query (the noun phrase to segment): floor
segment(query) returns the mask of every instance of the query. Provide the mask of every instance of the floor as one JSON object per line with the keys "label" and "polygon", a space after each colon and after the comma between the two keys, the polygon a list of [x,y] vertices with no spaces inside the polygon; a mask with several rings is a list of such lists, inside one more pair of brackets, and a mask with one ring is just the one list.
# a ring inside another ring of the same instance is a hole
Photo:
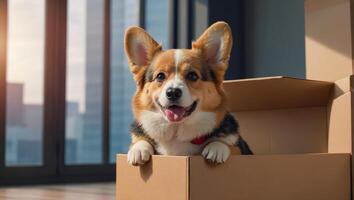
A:
{"label": "floor", "polygon": [[0,188],[0,200],[82,200],[115,200],[115,187],[114,183],[96,183],[94,184],[82,184],[60,185],[36,186],[8,187],[4,188]]}

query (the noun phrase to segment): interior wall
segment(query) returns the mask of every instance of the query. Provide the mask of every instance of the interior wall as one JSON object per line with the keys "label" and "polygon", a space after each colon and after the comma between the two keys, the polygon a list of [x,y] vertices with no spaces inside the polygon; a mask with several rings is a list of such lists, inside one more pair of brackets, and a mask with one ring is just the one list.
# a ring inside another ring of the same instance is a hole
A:
{"label": "interior wall", "polygon": [[225,79],[235,79],[242,78],[244,73],[243,70],[243,54],[244,56],[243,47],[243,38],[242,17],[243,13],[242,6],[242,0],[208,0],[209,9],[208,18],[209,25],[218,21],[224,21],[228,23],[232,31],[233,37],[233,47],[231,53],[229,64],[229,67],[225,75]]}
{"label": "interior wall", "polygon": [[235,0],[231,1],[227,0],[198,0],[189,2],[191,12],[189,18],[192,24],[190,28],[192,40],[196,38],[211,24],[217,21],[226,21],[230,26],[233,32],[234,44],[231,55],[230,63],[225,79],[232,79],[271,76],[287,76],[301,78],[305,78],[305,31],[304,0]]}
{"label": "interior wall", "polygon": [[305,46],[304,37],[305,33],[304,26],[304,0],[243,0],[243,13],[244,49],[244,60],[243,64],[244,72],[244,77],[257,77],[281,75],[301,78],[305,78]]}

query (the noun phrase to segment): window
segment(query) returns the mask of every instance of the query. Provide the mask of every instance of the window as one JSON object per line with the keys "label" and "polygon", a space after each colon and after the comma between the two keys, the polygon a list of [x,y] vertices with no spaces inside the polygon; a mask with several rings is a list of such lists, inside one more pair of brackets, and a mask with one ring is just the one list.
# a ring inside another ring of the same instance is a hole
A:
{"label": "window", "polygon": [[102,160],[102,150],[103,94],[103,69],[104,7],[104,2],[100,0],[68,0],[68,10],[67,25],[68,29],[67,46],[66,91],[66,127],[65,160],[67,164],[79,164],[100,163]]}
{"label": "window", "polygon": [[171,0],[163,1],[149,0],[6,0],[0,0],[0,78],[0,97],[0,183],[23,181],[39,182],[54,178],[67,181],[104,180],[114,180],[116,153],[127,153],[131,139],[129,131],[133,116],[131,109],[131,99],[136,87],[124,53],[124,33],[127,27],[134,25],[141,25],[165,48],[176,48],[175,29],[176,7],[177,1]]}
{"label": "window", "polygon": [[145,28],[148,33],[160,44],[162,44],[163,49],[172,48],[170,33],[171,8],[173,1],[171,0],[163,0],[165,1],[157,0],[146,0],[145,3]]}
{"label": "window", "polygon": [[140,17],[139,10],[140,5],[138,0],[119,0],[115,1],[112,1],[111,14],[111,44],[110,77],[110,162],[115,162],[117,152],[118,153],[126,153],[130,144],[131,140],[129,132],[130,125],[133,119],[131,108],[131,98],[135,91],[135,84],[131,74],[129,68],[124,52],[124,33],[126,28],[133,25],[138,25]]}
{"label": "window", "polygon": [[7,55],[6,94],[7,98],[6,113],[6,165],[12,166],[15,165],[42,165],[43,115],[43,105],[44,95],[43,91],[44,75],[44,51],[45,17],[45,0],[30,1],[26,0],[8,0],[8,28]]}
{"label": "window", "polygon": [[197,13],[194,17],[194,33],[193,38],[194,40],[198,38],[204,31],[208,26],[208,0],[195,0],[194,3],[193,10],[194,8],[193,13]]}

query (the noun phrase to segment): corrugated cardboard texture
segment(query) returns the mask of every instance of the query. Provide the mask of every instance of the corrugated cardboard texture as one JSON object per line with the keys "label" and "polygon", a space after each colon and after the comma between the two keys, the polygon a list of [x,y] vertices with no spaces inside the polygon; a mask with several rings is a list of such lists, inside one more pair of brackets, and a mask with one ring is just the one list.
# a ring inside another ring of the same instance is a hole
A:
{"label": "corrugated cardboard texture", "polygon": [[305,28],[306,70],[306,78],[311,79],[331,81],[335,81],[353,74],[352,53],[352,44],[350,6],[351,0],[305,0]]}
{"label": "corrugated cardboard texture", "polygon": [[287,153],[291,154],[298,153],[322,153],[327,152],[327,107],[313,107],[311,108],[303,108],[289,109],[260,111],[238,112],[234,114],[240,125],[240,133],[246,140],[256,154],[283,154]]}
{"label": "corrugated cardboard texture", "polygon": [[117,155],[117,182],[116,191],[117,200],[188,200],[188,186],[189,188],[188,179],[188,157],[158,156],[153,156],[153,160],[142,167],[133,167],[128,164],[126,155]]}
{"label": "corrugated cardboard texture", "polygon": [[306,107],[323,106],[327,105],[334,84],[329,82],[306,80],[283,77],[268,77],[266,78],[250,79],[227,81],[224,82],[224,88],[228,97],[228,106],[229,110],[234,112],[238,111],[259,110],[264,110],[288,108]]}
{"label": "corrugated cardboard texture", "polygon": [[267,200],[346,200],[350,199],[350,154],[332,154],[310,155],[274,155],[252,156],[233,156],[223,165],[212,167],[204,162],[202,157],[190,157],[190,200],[214,200],[218,199],[223,200],[254,200],[258,199]]}

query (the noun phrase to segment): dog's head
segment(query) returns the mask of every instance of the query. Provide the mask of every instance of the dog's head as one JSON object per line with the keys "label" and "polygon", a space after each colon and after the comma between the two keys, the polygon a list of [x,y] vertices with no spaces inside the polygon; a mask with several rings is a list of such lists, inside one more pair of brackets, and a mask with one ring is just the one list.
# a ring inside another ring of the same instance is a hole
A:
{"label": "dog's head", "polygon": [[145,110],[152,111],[158,113],[171,123],[177,123],[185,121],[195,112],[201,111],[210,112],[217,112],[224,109],[225,99],[222,87],[225,72],[228,66],[229,58],[232,45],[232,34],[228,25],[224,22],[217,22],[208,28],[192,45],[192,49],[178,49],[162,50],[161,46],[146,32],[142,29],[138,27],[132,27],[128,29],[125,35],[125,50],[130,66],[131,71],[137,84],[137,91],[133,99],[133,107],[135,116],[138,120],[141,112]]}

